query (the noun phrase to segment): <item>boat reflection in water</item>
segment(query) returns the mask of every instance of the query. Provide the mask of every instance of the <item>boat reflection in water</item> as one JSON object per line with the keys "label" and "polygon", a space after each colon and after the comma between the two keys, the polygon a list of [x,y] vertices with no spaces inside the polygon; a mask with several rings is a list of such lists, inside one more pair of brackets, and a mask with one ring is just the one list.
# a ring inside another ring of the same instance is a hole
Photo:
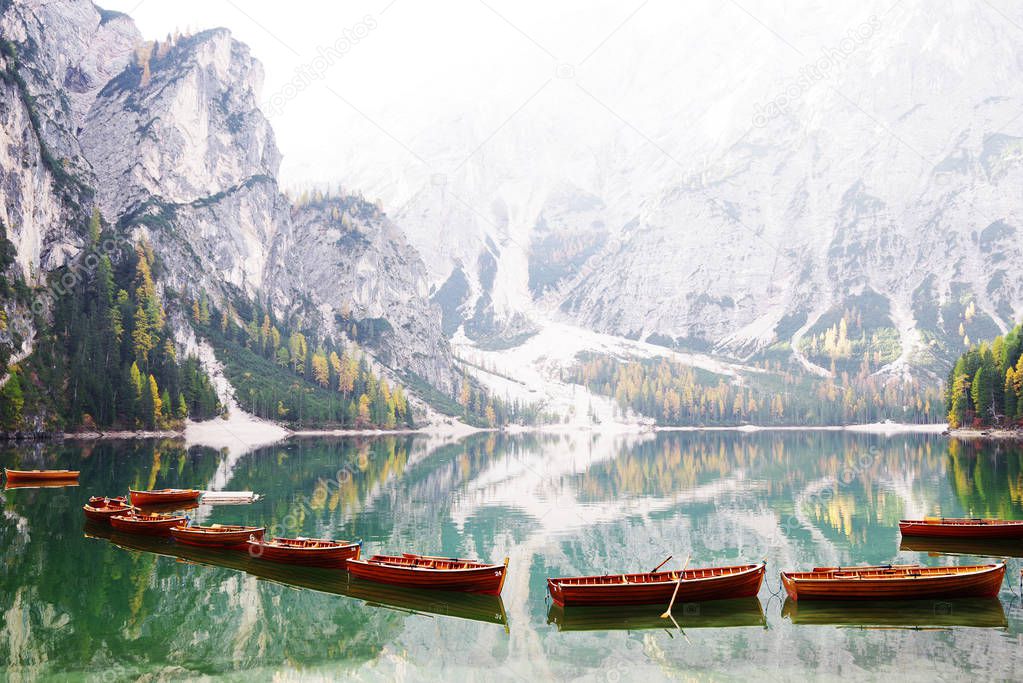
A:
{"label": "boat reflection in water", "polygon": [[782,616],[799,625],[823,625],[877,629],[901,628],[910,629],[943,629],[953,627],[999,628],[1007,627],[1008,621],[1002,604],[998,598],[969,598],[942,600],[872,601],[794,601],[787,597],[782,609]]}
{"label": "boat reflection in water", "polygon": [[292,565],[255,559],[246,550],[227,550],[177,544],[172,539],[123,533],[102,525],[87,523],[84,529],[86,536],[105,539],[123,549],[147,552],[174,558],[180,562],[224,568],[247,573],[260,579],[300,589],[305,589],[362,600],[369,606],[387,608],[411,613],[451,617],[502,625],[508,630],[506,611],[500,596],[411,589],[359,580],[342,570]]}
{"label": "boat reflection in water", "polygon": [[998,558],[1010,557],[1023,558],[1023,541],[1003,539],[987,539],[917,537],[903,536],[900,543],[900,551],[926,552],[937,555],[964,555],[968,556]]}
{"label": "boat reflection in water", "polygon": [[767,622],[759,599],[755,597],[688,603],[677,603],[672,611],[673,620],[659,617],[667,605],[607,606],[575,606],[563,607],[552,603],[547,616],[547,623],[556,625],[559,631],[633,630],[663,628],[674,629],[676,624],[683,629],[735,627],[767,627]]}
{"label": "boat reflection in water", "polygon": [[508,630],[507,618],[502,600],[499,595],[416,589],[362,580],[352,576],[343,594],[355,598],[362,599],[369,605],[405,611],[466,619],[503,625]]}
{"label": "boat reflection in water", "polygon": [[79,487],[79,482],[77,478],[68,478],[62,479],[44,480],[46,479],[35,480],[15,481],[7,480],[4,485],[4,490],[21,489]]}

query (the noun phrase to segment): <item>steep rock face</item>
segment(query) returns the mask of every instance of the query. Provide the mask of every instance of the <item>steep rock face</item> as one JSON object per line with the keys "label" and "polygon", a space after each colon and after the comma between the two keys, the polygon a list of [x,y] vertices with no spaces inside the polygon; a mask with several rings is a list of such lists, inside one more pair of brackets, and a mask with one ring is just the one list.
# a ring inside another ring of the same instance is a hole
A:
{"label": "steep rock face", "polygon": [[233,40],[226,29],[216,29],[180,39],[172,45],[163,44],[140,49],[149,54],[145,68],[134,63],[105,86],[87,118],[81,137],[90,161],[96,169],[102,207],[113,216],[148,196],[157,195],[169,202],[184,203],[223,193],[256,175],[275,176],[281,159],[268,122],[256,107],[263,78],[262,69],[243,44]]}
{"label": "steep rock face", "polygon": [[[816,84],[783,115],[750,130],[689,182],[673,186],[644,205],[638,226],[602,255],[565,301],[564,309],[589,326],[616,334],[661,335],[744,354],[794,336],[801,320],[810,331],[819,316],[870,290],[888,299],[888,316],[875,327],[897,330],[901,349],[896,370],[909,365],[937,368],[962,346],[964,336],[975,339],[1003,330],[1023,313],[1023,272],[1017,228],[1023,220],[1013,189],[1023,182],[1022,139],[998,130],[1014,117],[1002,94],[1020,92],[1016,49],[1008,47],[976,54],[993,68],[980,70],[973,60],[962,61],[979,41],[1004,46],[1006,22],[956,2],[935,13],[918,6],[895,10],[872,49],[854,53],[830,82]],[[926,35],[928,43],[916,60],[905,60],[905,45],[916,43]],[[904,87],[926,76],[927,88]]]}
{"label": "steep rock face", "polygon": [[275,236],[266,286],[275,309],[297,314],[310,308],[316,311],[327,329],[342,329],[346,335],[374,348],[380,361],[395,370],[415,372],[443,391],[453,393],[455,386],[449,349],[443,340],[439,308],[429,302],[425,268],[415,251],[406,242],[400,229],[373,205],[356,196],[320,199],[296,208],[289,223]]}
{"label": "steep rock face", "polygon": [[7,235],[17,250],[16,257],[24,275],[32,282],[38,282],[40,272],[61,265],[70,253],[78,251],[74,232],[66,230],[69,218],[63,203],[58,199],[51,172],[43,160],[43,152],[30,117],[30,112],[18,83],[10,76],[14,69],[12,56],[3,56],[1,61],[6,77],[0,83],[0,185],[2,197],[0,204],[0,219],[7,228]]}
{"label": "steep rock face", "polygon": [[102,89],[87,118],[81,136],[84,151],[97,175],[98,202],[104,215],[147,226],[152,240],[171,249],[179,242],[178,249],[192,254],[194,259],[176,262],[189,278],[198,279],[208,290],[220,291],[217,280],[225,281],[253,296],[262,285],[267,249],[279,222],[286,219],[275,179],[280,159],[271,128],[256,106],[263,73],[244,45],[232,39],[226,30],[211,30],[167,44],[140,48],[147,56],[143,67],[134,62]]}
{"label": "steep rock face", "polygon": [[67,263],[81,249],[80,230],[91,201],[92,171],[82,156],[77,134],[100,86],[123,68],[139,36],[132,22],[122,15],[102,14],[87,0],[75,0],[59,3],[24,0],[0,4],[0,39],[4,40],[2,96],[0,100],[0,185],[3,189],[0,218],[8,228],[8,238],[16,245],[18,261],[28,281],[39,284],[44,273]]}
{"label": "steep rock face", "polygon": [[[504,116],[490,119],[468,107],[423,118],[419,128],[394,133],[443,173],[427,174],[388,138],[363,159],[394,158],[386,173],[352,167],[344,180],[401,207],[400,222],[424,257],[449,330],[475,328],[480,302],[493,302],[490,326],[500,328],[517,316],[562,317],[597,330],[748,357],[779,342],[798,343],[861,297],[883,297],[886,311],[863,332],[898,339],[893,370],[926,367],[939,371],[970,340],[988,337],[1023,315],[1023,269],[1019,264],[1019,179],[1021,147],[1019,9],[960,0],[941,4],[869,0],[856,6],[810,2],[727,7],[724,24],[719,3],[688,2],[682,23],[673,7],[646,5],[591,60],[556,76],[523,105],[528,93],[505,95],[506,83],[478,95],[479,100],[509,99]],[[549,74],[523,66],[539,87]],[[565,60],[562,47],[551,37],[547,46]],[[525,44],[525,58],[539,57]]]}
{"label": "steep rock face", "polygon": [[19,0],[11,3],[0,19],[0,30],[5,38],[18,46],[22,75],[34,100],[44,141],[58,159],[82,176],[88,176],[89,168],[82,161],[77,135],[99,90],[125,67],[141,37],[133,22],[126,15],[98,10],[89,0],[69,0],[65,2],[47,2],[40,0]]}
{"label": "steep rock face", "polygon": [[213,297],[267,301],[294,323],[334,337],[344,333],[341,312],[373,333],[362,345],[399,374],[415,373],[449,394],[456,390],[451,355],[440,331],[439,314],[429,305],[421,260],[390,221],[370,205],[351,197],[341,200],[342,211],[352,207],[354,223],[332,237],[331,250],[317,251],[315,236],[332,229],[330,207],[295,210],[276,182],[280,157],[271,126],[258,108],[263,67],[223,28],[154,43],[143,42],[129,17],[96,9],[89,1],[52,3],[25,0],[0,5],[3,42],[0,111],[0,215],[23,273],[39,285],[48,272],[69,262],[84,249],[86,220],[94,205],[130,239],[146,238],[159,260],[159,285],[194,294],[203,289]]}

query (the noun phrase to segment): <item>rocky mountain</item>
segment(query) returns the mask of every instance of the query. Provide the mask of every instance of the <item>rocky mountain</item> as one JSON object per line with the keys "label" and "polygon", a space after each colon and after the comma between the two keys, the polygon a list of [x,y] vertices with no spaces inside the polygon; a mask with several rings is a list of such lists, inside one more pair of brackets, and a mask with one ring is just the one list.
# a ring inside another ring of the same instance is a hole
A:
{"label": "rocky mountain", "polygon": [[[166,293],[206,294],[216,303],[268,306],[290,325],[339,339],[349,336],[347,322],[374,319],[375,336],[362,332],[357,341],[397,376],[415,375],[450,396],[457,390],[449,347],[441,334],[440,310],[426,300],[427,287],[421,258],[384,214],[355,196],[336,197],[315,205],[296,206],[283,194],[276,181],[281,158],[271,126],[258,108],[263,72],[247,48],[222,29],[146,42],[128,17],[98,9],[86,0],[55,3],[20,0],[0,5],[4,74],[0,107],[0,217],[17,257],[10,275],[20,272],[30,285],[42,285],[53,269],[88,267],[87,222],[94,207],[128,242],[147,241],[158,259],[157,286]],[[25,322],[29,302],[4,301],[9,318]],[[23,341],[22,354],[29,353],[33,331],[22,329],[15,341]]]}
{"label": "rocky mountain", "polygon": [[876,300],[863,327],[868,337],[888,330],[896,333],[900,352],[885,367],[938,369],[969,339],[1004,330],[1023,315],[1023,274],[1018,227],[1023,217],[1012,189],[1023,179],[1018,131],[1010,125],[1018,102],[1020,53],[1009,36],[1018,29],[996,13],[964,3],[952,3],[933,13],[930,6],[908,4],[866,26],[873,41],[849,55],[830,79],[815,84],[782,115],[758,122],[687,181],[673,184],[644,203],[636,226],[605,254],[562,304],[562,309],[596,329],[640,336],[665,335],[676,341],[746,355],[782,340],[797,345],[804,334],[822,330],[821,322],[850,307],[867,314],[863,296]]}
{"label": "rocky mountain", "polygon": [[[500,117],[480,108],[435,113],[417,128],[389,130],[413,146],[420,159],[410,159],[388,139],[363,157],[389,158],[387,178],[364,166],[345,169],[343,179],[402,207],[398,219],[424,257],[436,298],[446,308],[446,326],[485,344],[495,336],[511,339],[554,318],[602,332],[742,358],[789,355],[817,374],[831,373],[831,359],[819,349],[829,328],[856,321],[854,350],[838,361],[854,366],[867,357],[871,372],[942,374],[966,342],[1001,332],[1023,315],[1023,281],[1018,234],[1021,136],[1019,10],[960,0],[934,8],[930,3],[877,1],[850,7],[754,2],[721,10],[716,3],[691,3],[682,22],[672,8],[643,5],[603,44],[589,22],[578,29],[600,49],[571,50],[523,13],[508,20],[564,62],[549,65],[534,43],[524,40],[516,57],[533,85],[506,95],[503,81],[479,99],[504,98]],[[444,150],[467,149],[465,159]]]}

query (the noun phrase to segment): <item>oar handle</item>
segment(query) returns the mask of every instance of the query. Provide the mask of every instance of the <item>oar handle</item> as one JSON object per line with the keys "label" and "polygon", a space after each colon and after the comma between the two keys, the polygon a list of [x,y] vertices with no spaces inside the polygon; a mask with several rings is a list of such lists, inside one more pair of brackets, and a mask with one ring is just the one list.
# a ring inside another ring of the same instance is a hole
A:
{"label": "oar handle", "polygon": [[661,616],[662,619],[669,618],[682,580],[683,580],[684,573],[688,565],[691,558],[691,553],[686,559],[684,564],[679,573],[672,596],[667,609]]}
{"label": "oar handle", "polygon": [[652,570],[648,573],[653,573],[657,572],[657,570],[664,566],[667,562],[671,560],[673,556],[671,555],[670,555]]}

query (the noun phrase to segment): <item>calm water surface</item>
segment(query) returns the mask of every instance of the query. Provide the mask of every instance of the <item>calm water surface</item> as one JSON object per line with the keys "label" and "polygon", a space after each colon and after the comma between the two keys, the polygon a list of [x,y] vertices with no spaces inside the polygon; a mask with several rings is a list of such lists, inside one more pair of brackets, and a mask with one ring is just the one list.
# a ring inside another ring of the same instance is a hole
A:
{"label": "calm water surface", "polygon": [[[777,576],[778,569],[867,562],[974,563],[992,555],[1023,555],[1023,545],[900,548],[899,517],[933,515],[1023,518],[1023,448],[1010,445],[969,445],[921,435],[891,437],[813,432],[717,433],[665,433],[643,437],[483,435],[443,446],[422,437],[296,440],[240,455],[159,442],[48,445],[0,450],[3,466],[80,468],[80,487],[3,490],[0,663],[5,680],[227,677],[236,680],[363,679],[539,680],[557,677],[615,681],[708,678],[874,678],[895,673],[904,679],[1017,678],[1023,674],[1023,614],[1018,597],[1021,560],[1011,557],[1000,600],[833,607],[786,603]],[[188,513],[204,523],[260,524],[283,534],[364,539],[366,552],[409,551],[510,561],[502,599],[415,593],[351,581],[341,572],[294,569],[253,561],[244,554],[193,550],[85,526],[80,508],[89,495],[166,486],[258,491],[264,497],[252,505],[202,506]],[[757,600],[676,607],[678,626],[656,618],[661,609],[572,613],[552,608],[546,597],[546,576],[649,570],[671,553],[675,568],[691,553],[693,566],[768,560],[768,578]]]}

